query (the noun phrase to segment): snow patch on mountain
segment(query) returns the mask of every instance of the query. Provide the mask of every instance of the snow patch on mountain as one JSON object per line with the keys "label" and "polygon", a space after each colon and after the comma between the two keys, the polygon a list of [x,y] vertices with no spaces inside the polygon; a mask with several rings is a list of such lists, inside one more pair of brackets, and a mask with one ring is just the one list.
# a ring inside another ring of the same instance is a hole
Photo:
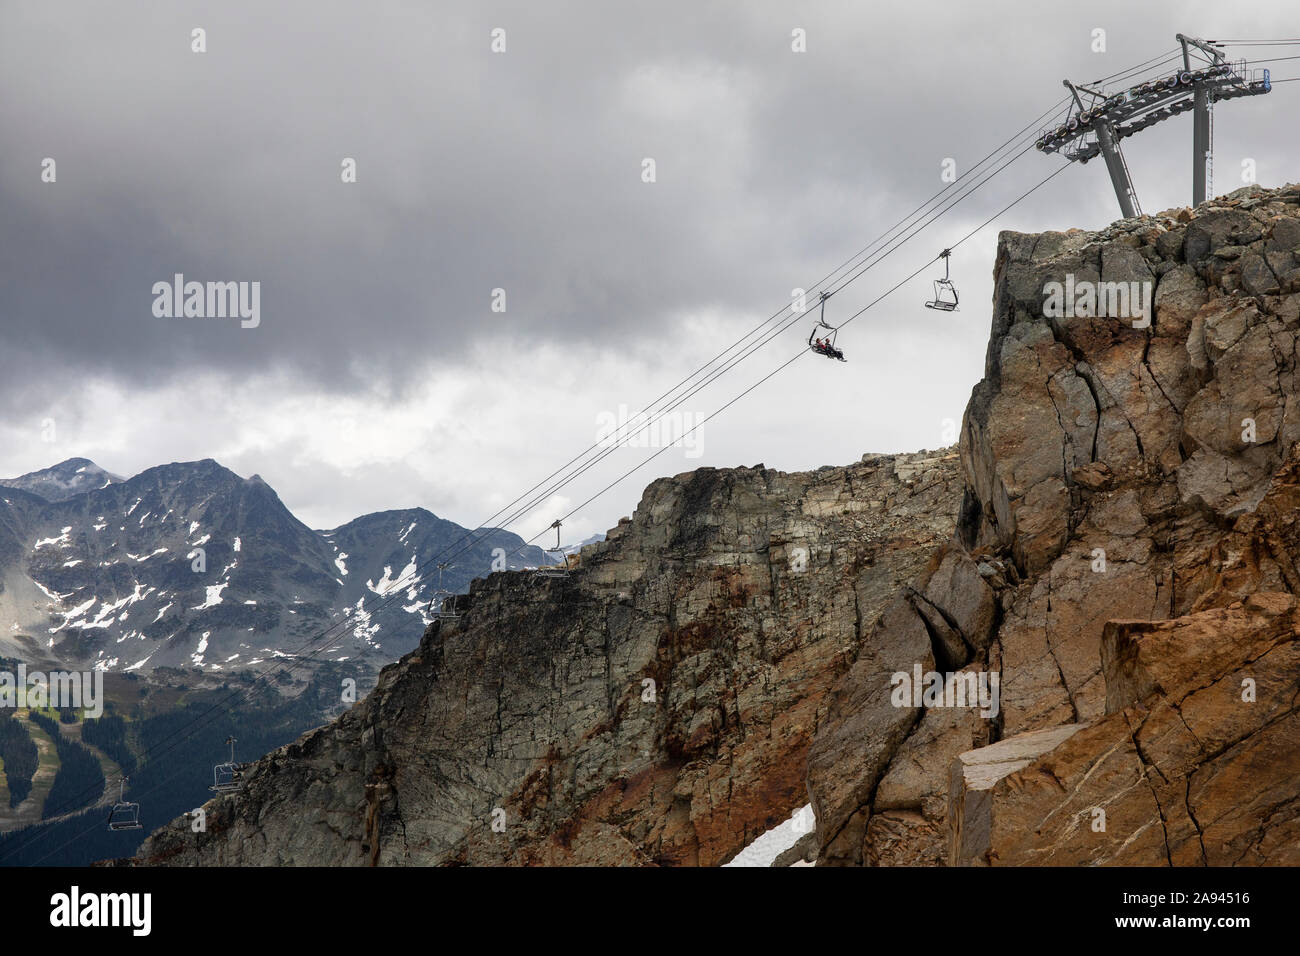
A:
{"label": "snow patch on mountain", "polygon": [[66,547],[70,546],[69,533],[72,529],[71,525],[63,528],[60,536],[37,540],[34,546],[34,550],[53,545],[57,545],[60,547]]}
{"label": "snow patch on mountain", "polygon": [[206,587],[206,598],[203,604],[193,607],[192,610],[204,610],[219,605],[223,603],[222,593],[229,585],[229,581],[224,581],[215,585],[210,585]]}
{"label": "snow patch on mountain", "polygon": [[54,628],[50,629],[49,633],[56,633],[65,627],[69,626],[72,619],[80,617],[89,611],[91,607],[97,603],[99,599],[97,597],[93,597],[84,603],[66,612],[61,612],[64,618],[63,623]]}
{"label": "snow patch on mountain", "polygon": [[406,585],[415,583],[418,579],[417,577],[414,582],[409,580],[417,571],[416,557],[414,555],[396,578],[391,577],[391,566],[385,566],[383,576],[377,585],[367,579],[366,585],[369,590],[378,595],[385,596],[399,584]]}
{"label": "snow patch on mountain", "polygon": [[144,555],[138,555],[128,552],[127,551],[127,556],[138,562],[143,562],[154,556],[167,552],[169,548],[161,547],[148,554]]}
{"label": "snow patch on mountain", "polygon": [[61,595],[49,589],[33,578],[32,581],[41,592],[54,603],[59,604],[67,597],[71,596],[72,591],[65,595]]}
{"label": "snow patch on mountain", "polygon": [[779,855],[794,846],[800,838],[815,829],[815,818],[810,804],[797,809],[790,818],[762,834],[722,866],[727,867],[770,867]]}

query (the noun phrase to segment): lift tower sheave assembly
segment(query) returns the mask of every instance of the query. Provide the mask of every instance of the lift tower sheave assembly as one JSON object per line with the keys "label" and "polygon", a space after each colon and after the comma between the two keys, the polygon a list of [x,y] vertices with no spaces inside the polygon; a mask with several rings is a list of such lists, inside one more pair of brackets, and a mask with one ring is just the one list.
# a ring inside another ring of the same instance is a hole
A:
{"label": "lift tower sheave assembly", "polygon": [[[1034,146],[1043,153],[1059,152],[1069,160],[1084,163],[1100,154],[1104,156],[1124,217],[1140,216],[1140,207],[1120,146],[1120,141],[1154,124],[1187,111],[1194,111],[1193,146],[1193,204],[1206,201],[1212,153],[1211,110],[1216,101],[1269,93],[1271,86],[1269,70],[1249,70],[1245,60],[1229,62],[1216,42],[1177,35],[1184,57],[1181,71],[1114,92],[1065,81],[1075,102],[1064,124],[1042,132]],[[1207,61],[1203,64],[1192,64],[1193,50]],[[1086,106],[1080,94],[1092,98]]]}
{"label": "lift tower sheave assembly", "polygon": [[[1111,122],[1104,114],[1093,116],[1090,111],[1085,109],[1079,95],[1080,88],[1093,97],[1102,96],[1082,86],[1077,87],[1066,79],[1063,84],[1071,91],[1077,110],[1071,121],[1076,121],[1078,117],[1088,116],[1096,137],[1096,144],[1104,158],[1124,217],[1131,218],[1142,214],[1128,168],[1119,145],[1119,138]],[[1088,157],[1084,157],[1079,160],[1086,163]]]}

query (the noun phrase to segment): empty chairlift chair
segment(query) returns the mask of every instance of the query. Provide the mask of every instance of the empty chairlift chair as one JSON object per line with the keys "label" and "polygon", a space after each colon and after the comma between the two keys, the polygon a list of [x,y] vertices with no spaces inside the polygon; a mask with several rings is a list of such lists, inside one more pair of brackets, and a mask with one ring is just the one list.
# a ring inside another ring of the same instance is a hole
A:
{"label": "empty chairlift chair", "polygon": [[442,580],[443,572],[451,566],[441,562],[438,566],[439,577],[438,587],[434,594],[433,603],[434,607],[433,616],[439,620],[454,620],[460,616],[455,606],[455,594],[443,587]]}
{"label": "empty chairlift chair", "polygon": [[546,553],[561,559],[559,563],[539,567],[533,572],[535,577],[542,578],[563,578],[569,576],[569,556],[561,545],[560,538],[560,529],[562,522],[557,519],[550,527],[556,531],[556,547],[546,549]]}
{"label": "empty chairlift chair", "polygon": [[139,804],[125,801],[124,792],[125,784],[128,778],[124,777],[120,780],[119,801],[115,803],[110,812],[107,823],[107,827],[109,831],[136,830],[143,828],[139,818]]}
{"label": "empty chairlift chair", "polygon": [[934,280],[934,299],[924,303],[927,308],[948,312],[956,311],[958,307],[958,292],[950,279],[949,266],[950,249],[945,249],[939,254],[945,263],[945,276],[941,279]]}
{"label": "empty chairlift chair", "polygon": [[217,793],[228,793],[240,790],[243,785],[244,765],[234,761],[234,745],[237,739],[230,735],[225,741],[230,747],[230,762],[214,765],[213,771],[214,783],[209,789]]}

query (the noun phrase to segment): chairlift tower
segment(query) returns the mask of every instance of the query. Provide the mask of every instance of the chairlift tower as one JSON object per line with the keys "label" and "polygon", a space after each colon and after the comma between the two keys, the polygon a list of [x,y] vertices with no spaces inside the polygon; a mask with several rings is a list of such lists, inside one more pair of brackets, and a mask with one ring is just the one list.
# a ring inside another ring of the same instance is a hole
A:
{"label": "chairlift tower", "polygon": [[[1064,85],[1070,90],[1075,104],[1064,123],[1042,132],[1035,144],[1038,150],[1048,153],[1058,152],[1069,160],[1084,163],[1100,154],[1104,157],[1122,213],[1127,219],[1142,213],[1120,144],[1123,139],[1182,112],[1193,111],[1193,205],[1206,201],[1212,155],[1211,110],[1216,101],[1269,93],[1271,89],[1270,70],[1248,70],[1244,59],[1230,63],[1217,43],[1177,34],[1183,56],[1183,68],[1172,75],[1113,92],[1064,80]],[[1209,60],[1204,66],[1194,70],[1191,55],[1194,48]],[[1091,98],[1085,106],[1080,93]]]}

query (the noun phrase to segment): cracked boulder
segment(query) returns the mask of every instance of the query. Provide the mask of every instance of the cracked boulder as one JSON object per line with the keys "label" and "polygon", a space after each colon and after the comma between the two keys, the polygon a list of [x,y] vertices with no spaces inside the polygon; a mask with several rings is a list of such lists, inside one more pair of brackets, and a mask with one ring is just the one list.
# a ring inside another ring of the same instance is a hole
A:
{"label": "cracked boulder", "polygon": [[1294,595],[1286,592],[1257,592],[1241,602],[1164,621],[1113,622],[1106,627],[1102,650],[1106,688],[1106,716],[1086,726],[1068,725],[1021,734],[959,756],[952,766],[950,829],[952,862],[958,865],[1139,865],[1163,862],[1173,865],[1300,865],[1300,628]]}

